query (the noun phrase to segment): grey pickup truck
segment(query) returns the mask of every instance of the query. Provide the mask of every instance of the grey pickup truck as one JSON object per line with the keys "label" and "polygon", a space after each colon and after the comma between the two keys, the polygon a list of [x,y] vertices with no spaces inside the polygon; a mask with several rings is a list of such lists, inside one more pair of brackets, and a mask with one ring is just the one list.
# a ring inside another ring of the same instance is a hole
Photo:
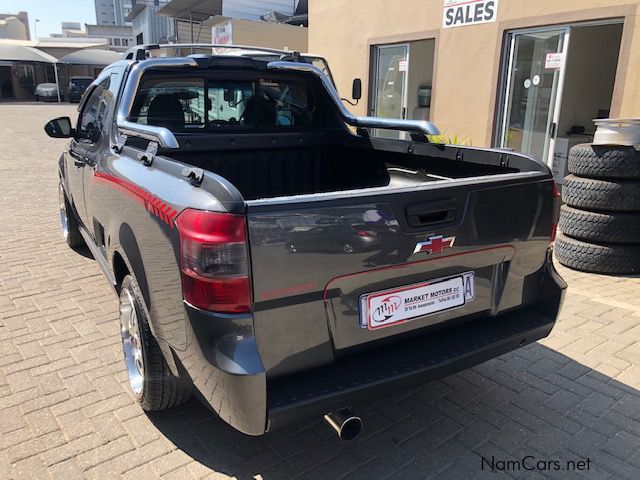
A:
{"label": "grey pickup truck", "polygon": [[253,436],[322,414],[344,439],[354,437],[361,427],[356,405],[377,396],[434,380],[546,337],[556,322],[566,286],[552,266],[552,250],[559,200],[549,168],[533,158],[509,151],[436,144],[428,141],[438,130],[427,122],[353,116],[346,110],[328,76],[301,55],[279,51],[277,60],[239,55],[198,54],[165,58],[151,57],[152,45],[129,50],[124,59],[105,68],[84,94],[75,126],[68,117],[54,119],[44,127],[51,137],[71,139],[59,162],[60,215],[65,239],[72,248],[85,242],[119,298],[124,359],[132,390],[144,410],[161,410],[183,402],[192,392],[234,428]]}

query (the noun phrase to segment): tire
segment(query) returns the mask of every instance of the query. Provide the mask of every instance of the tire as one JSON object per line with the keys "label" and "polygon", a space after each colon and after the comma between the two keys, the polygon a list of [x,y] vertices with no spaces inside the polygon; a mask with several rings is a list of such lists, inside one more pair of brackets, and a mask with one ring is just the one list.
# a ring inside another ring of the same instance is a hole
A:
{"label": "tire", "polygon": [[60,220],[64,238],[68,246],[75,248],[84,245],[85,243],[79,229],[79,223],[75,212],[71,206],[68,200],[61,183],[59,185],[59,198]]}
{"label": "tire", "polygon": [[615,181],[617,182],[581,178],[570,174],[565,180],[562,190],[562,200],[570,206],[588,210],[619,212],[627,212],[640,211],[640,182],[636,181]]}
{"label": "tire", "polygon": [[598,213],[579,210],[563,205],[561,209],[559,227],[564,235],[580,240],[598,243],[640,243],[640,214],[628,213]]}
{"label": "tire", "polygon": [[640,179],[640,153],[634,147],[628,146],[604,146],[587,144],[575,145],[570,151],[568,162],[568,169],[570,173],[587,178],[602,179]]}
{"label": "tire", "polygon": [[120,293],[120,310],[121,334],[125,364],[131,388],[137,400],[145,411],[156,411],[171,408],[187,400],[190,395],[190,387],[172,374],[156,341],[151,332],[142,296],[135,280],[131,275],[127,275],[123,280]]}
{"label": "tire", "polygon": [[593,273],[616,274],[634,274],[640,272],[640,245],[599,244],[589,243],[574,239],[559,233],[555,242],[555,254],[557,259],[561,264],[573,269]]}

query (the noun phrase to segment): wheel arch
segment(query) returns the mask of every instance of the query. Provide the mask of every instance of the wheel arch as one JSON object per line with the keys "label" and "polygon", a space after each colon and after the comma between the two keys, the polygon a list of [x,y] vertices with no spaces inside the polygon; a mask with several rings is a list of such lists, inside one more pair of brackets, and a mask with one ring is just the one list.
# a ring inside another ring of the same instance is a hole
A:
{"label": "wheel arch", "polygon": [[116,288],[119,292],[122,282],[127,274],[131,274],[136,280],[148,310],[150,307],[150,296],[145,269],[137,240],[133,231],[127,223],[122,223],[119,228],[118,235],[119,247],[113,252],[112,263],[112,268],[116,281]]}
{"label": "wheel arch", "polygon": [[119,294],[125,277],[130,274],[129,268],[123,257],[119,251],[115,251],[113,255],[112,268],[116,282],[116,289]]}

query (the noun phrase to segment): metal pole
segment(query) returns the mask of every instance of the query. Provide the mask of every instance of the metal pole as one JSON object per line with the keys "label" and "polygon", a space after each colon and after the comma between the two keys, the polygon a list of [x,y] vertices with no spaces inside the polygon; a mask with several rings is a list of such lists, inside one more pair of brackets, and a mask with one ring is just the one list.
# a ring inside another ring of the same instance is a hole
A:
{"label": "metal pole", "polygon": [[60,92],[59,81],[57,67],[57,63],[55,63],[53,64],[54,68],[54,72],[56,83],[57,91],[58,103],[61,103]]}
{"label": "metal pole", "polygon": [[[189,14],[190,26],[191,42],[193,45],[194,41],[194,37],[193,20],[192,13],[190,10]],[[192,46],[191,48],[191,54],[195,53],[194,52],[194,50]]]}

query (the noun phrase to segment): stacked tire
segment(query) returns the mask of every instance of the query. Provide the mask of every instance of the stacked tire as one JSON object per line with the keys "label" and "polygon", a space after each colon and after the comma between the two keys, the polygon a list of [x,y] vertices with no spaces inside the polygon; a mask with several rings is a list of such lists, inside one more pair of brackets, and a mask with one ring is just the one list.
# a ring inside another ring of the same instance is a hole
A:
{"label": "stacked tire", "polygon": [[558,261],[568,267],[587,272],[613,274],[631,274],[640,273],[640,151],[633,147],[621,146],[581,144],[572,148],[569,155],[568,168],[570,175],[566,177],[562,190],[562,199],[564,204],[561,208],[559,227],[555,250]]}

